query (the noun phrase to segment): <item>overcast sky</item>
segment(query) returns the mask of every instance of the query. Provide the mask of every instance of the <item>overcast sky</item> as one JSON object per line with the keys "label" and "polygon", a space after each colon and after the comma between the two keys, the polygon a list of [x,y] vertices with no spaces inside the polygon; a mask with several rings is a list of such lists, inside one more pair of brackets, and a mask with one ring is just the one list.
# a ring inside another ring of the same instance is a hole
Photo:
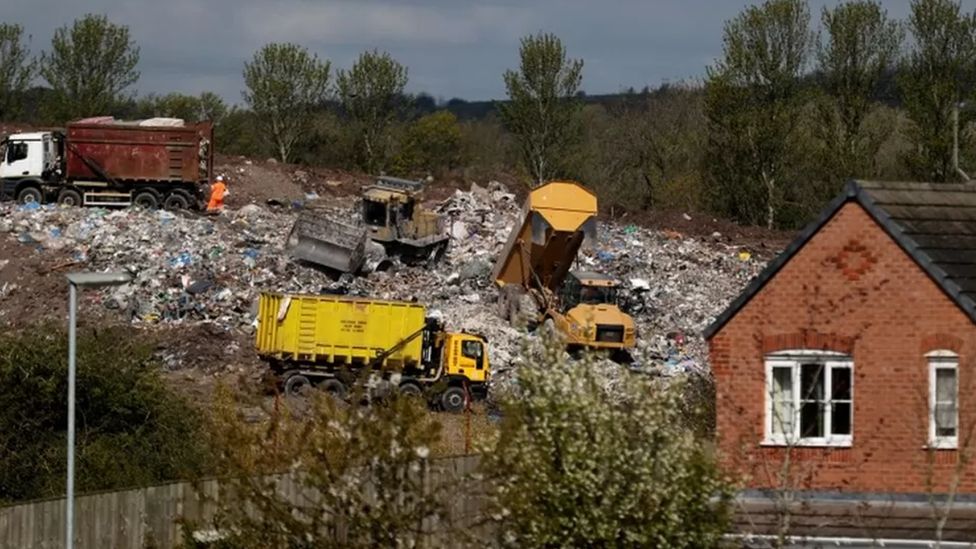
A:
{"label": "overcast sky", "polygon": [[[541,30],[557,33],[566,45],[570,56],[585,60],[583,89],[590,94],[615,92],[628,87],[656,86],[664,82],[698,78],[721,52],[723,23],[749,3],[739,0],[415,0],[410,2],[351,0],[0,0],[0,21],[20,23],[32,37],[31,50],[36,52],[49,46],[54,29],[87,12],[106,14],[113,22],[128,25],[141,50],[139,92],[217,92],[233,104],[241,101],[243,63],[263,44],[276,41],[295,41],[333,62],[333,67],[348,68],[363,49],[383,48],[409,68],[409,92],[428,92],[437,98],[492,99],[504,97],[501,72],[517,65],[518,38]],[[900,18],[907,16],[909,0],[882,0],[890,15]],[[811,7],[817,22],[821,6],[837,4],[837,0],[812,0]]]}

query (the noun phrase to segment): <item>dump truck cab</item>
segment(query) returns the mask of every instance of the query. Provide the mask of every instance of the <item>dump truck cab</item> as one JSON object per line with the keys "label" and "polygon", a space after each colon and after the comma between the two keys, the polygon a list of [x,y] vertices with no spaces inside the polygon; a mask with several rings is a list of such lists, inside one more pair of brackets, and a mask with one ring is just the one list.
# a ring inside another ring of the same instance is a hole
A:
{"label": "dump truck cab", "polygon": [[618,307],[617,296],[618,283],[613,278],[601,273],[585,271],[571,271],[567,275],[558,293],[560,310],[564,315],[554,319],[558,328],[568,335],[572,344],[597,348],[629,348],[635,345],[635,331],[632,318],[620,311]]}
{"label": "dump truck cab", "polygon": [[58,135],[52,132],[34,132],[10,135],[0,143],[0,179],[3,183],[2,194],[9,197],[16,197],[20,188],[27,183],[39,184],[59,175],[61,171],[60,165],[62,142]]}
{"label": "dump truck cab", "polygon": [[484,338],[478,335],[466,333],[452,333],[448,332],[441,334],[440,344],[445,375],[449,377],[456,377],[465,379],[473,384],[486,382],[489,377],[489,369],[487,349],[487,344]]}

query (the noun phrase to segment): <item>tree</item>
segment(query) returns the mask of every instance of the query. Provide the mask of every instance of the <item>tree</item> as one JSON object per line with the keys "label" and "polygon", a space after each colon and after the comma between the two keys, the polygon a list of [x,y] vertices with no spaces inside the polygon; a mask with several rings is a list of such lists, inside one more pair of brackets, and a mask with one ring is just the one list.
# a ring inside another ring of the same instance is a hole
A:
{"label": "tree", "polygon": [[972,97],[976,78],[976,12],[967,16],[961,13],[961,5],[950,0],[916,0],[912,2],[909,20],[914,46],[907,59],[899,81],[907,114],[914,123],[909,135],[916,149],[905,156],[905,160],[917,177],[935,181],[948,181],[956,178],[952,167],[953,132],[952,111],[957,104]]}
{"label": "tree", "polygon": [[42,53],[39,72],[54,92],[48,107],[49,114],[61,120],[109,113],[127,98],[125,91],[139,79],[139,73],[136,69],[139,59],[139,48],[131,39],[128,27],[111,23],[107,17],[88,14],[74,22],[71,27],[65,26],[56,30],[52,40],[51,51]]}
{"label": "tree", "polygon": [[0,120],[9,120],[13,117],[21,114],[22,108],[23,96],[33,77],[33,69],[28,60],[29,51],[23,42],[23,29],[20,25],[4,23],[0,23]]}
{"label": "tree", "polygon": [[141,116],[154,116],[179,118],[189,122],[209,120],[218,125],[227,114],[227,107],[221,98],[212,92],[204,92],[199,96],[195,96],[178,93],[171,93],[161,97],[150,95],[141,99],[138,109]]}
{"label": "tree", "polygon": [[261,128],[282,163],[291,161],[296,148],[306,137],[312,114],[328,97],[331,62],[322,60],[299,45],[288,43],[271,43],[256,52],[251,62],[245,63],[244,77],[247,90],[243,92],[244,100],[257,116]]}
{"label": "tree", "polygon": [[567,59],[566,50],[557,35],[540,33],[522,38],[520,49],[520,67],[518,71],[506,70],[503,76],[509,101],[499,105],[499,110],[507,129],[515,135],[520,147],[522,160],[536,184],[541,184],[562,171],[569,147],[577,141],[580,135],[579,118],[581,103],[577,95],[581,84],[583,61]]}
{"label": "tree", "polygon": [[803,0],[767,0],[759,6],[751,6],[724,26],[723,58],[709,68],[706,86],[706,110],[709,126],[707,165],[711,195],[716,208],[743,223],[762,223],[771,228],[777,223],[777,213],[789,190],[786,185],[794,152],[790,145],[803,102],[800,78],[805,72],[813,39],[809,26],[809,10]]}
{"label": "tree", "polygon": [[839,179],[865,175],[881,143],[865,134],[864,124],[882,79],[893,67],[904,34],[899,23],[889,19],[885,10],[875,0],[853,0],[822,11],[822,21],[827,40],[818,44],[819,70],[823,87],[829,100],[820,104],[821,136]]}
{"label": "tree", "polygon": [[723,535],[730,492],[707,448],[683,420],[680,390],[621,372],[626,381],[609,390],[601,371],[607,367],[590,355],[578,362],[566,358],[563,344],[549,332],[541,345],[530,347],[525,362],[518,367],[518,390],[502,397],[502,417],[498,442],[483,458],[483,473],[493,484],[491,514],[496,517],[502,544],[516,547],[715,547]]}
{"label": "tree", "polygon": [[[79,329],[77,344],[77,410],[76,483],[80,492],[155,484],[166,480],[185,479],[209,472],[211,461],[200,413],[166,386],[159,373],[161,368],[154,359],[155,344],[125,328],[99,328],[95,330]],[[58,496],[64,493],[68,338],[62,329],[40,326],[21,333],[0,333],[0,450],[0,502]]]}
{"label": "tree", "polygon": [[339,71],[338,76],[339,97],[346,112],[352,119],[361,140],[363,158],[361,162],[362,168],[374,173],[383,169],[389,153],[388,129],[403,107],[403,91],[407,82],[407,68],[396,61],[387,52],[364,51],[349,71]]}
{"label": "tree", "polygon": [[461,129],[454,114],[444,109],[421,117],[407,128],[400,150],[394,162],[402,171],[414,171],[423,170],[431,172],[442,170],[449,170],[457,166],[460,160],[461,146]]}
{"label": "tree", "polygon": [[458,489],[452,479],[437,480],[442,475],[431,475],[430,450],[439,440],[440,426],[431,418],[422,399],[395,398],[365,407],[338,402],[326,393],[313,394],[305,414],[294,413],[285,406],[269,411],[270,420],[258,426],[239,420],[236,403],[225,393],[220,394],[214,442],[229,473],[226,497],[220,497],[216,526],[230,535],[217,546],[238,548],[335,547],[414,547],[428,534],[431,523],[446,520],[446,497]]}

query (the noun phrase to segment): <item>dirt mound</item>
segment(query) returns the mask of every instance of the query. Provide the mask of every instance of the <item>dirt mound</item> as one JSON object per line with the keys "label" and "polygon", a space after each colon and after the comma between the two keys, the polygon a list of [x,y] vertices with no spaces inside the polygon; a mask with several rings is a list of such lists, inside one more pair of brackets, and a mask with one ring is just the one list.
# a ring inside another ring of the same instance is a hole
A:
{"label": "dirt mound", "polygon": [[266,204],[269,200],[287,204],[302,201],[311,196],[343,196],[358,195],[363,185],[370,184],[371,180],[367,175],[332,169],[283,164],[269,160],[262,162],[240,157],[233,157],[218,155],[215,161],[215,172],[227,177],[230,194],[226,201],[228,207],[237,208],[249,204]]}

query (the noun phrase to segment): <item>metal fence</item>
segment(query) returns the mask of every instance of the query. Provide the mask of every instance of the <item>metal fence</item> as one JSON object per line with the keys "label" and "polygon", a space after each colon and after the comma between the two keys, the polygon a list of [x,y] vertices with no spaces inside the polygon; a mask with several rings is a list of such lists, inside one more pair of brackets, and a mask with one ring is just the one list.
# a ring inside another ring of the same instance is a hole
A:
{"label": "metal fence", "polygon": [[[212,522],[223,494],[220,479],[209,479],[197,482],[180,482],[129,490],[89,494],[77,497],[75,505],[75,547],[79,549],[128,549],[149,547],[161,549],[180,547],[182,540],[181,521],[188,521],[200,528],[207,528]],[[65,515],[65,498],[60,498],[26,503],[0,508],[0,549],[58,549],[64,547]],[[437,466],[431,468],[431,475],[442,476],[444,481],[469,477],[477,468],[478,456],[460,456],[435,460]],[[482,503],[477,490],[459,489],[449,502],[449,513],[455,520],[464,521],[481,515]],[[298,494],[302,489],[298,482],[282,479],[277,488],[286,493]],[[448,546],[444,539],[430,539],[426,546]],[[431,478],[431,486],[443,479]]]}

